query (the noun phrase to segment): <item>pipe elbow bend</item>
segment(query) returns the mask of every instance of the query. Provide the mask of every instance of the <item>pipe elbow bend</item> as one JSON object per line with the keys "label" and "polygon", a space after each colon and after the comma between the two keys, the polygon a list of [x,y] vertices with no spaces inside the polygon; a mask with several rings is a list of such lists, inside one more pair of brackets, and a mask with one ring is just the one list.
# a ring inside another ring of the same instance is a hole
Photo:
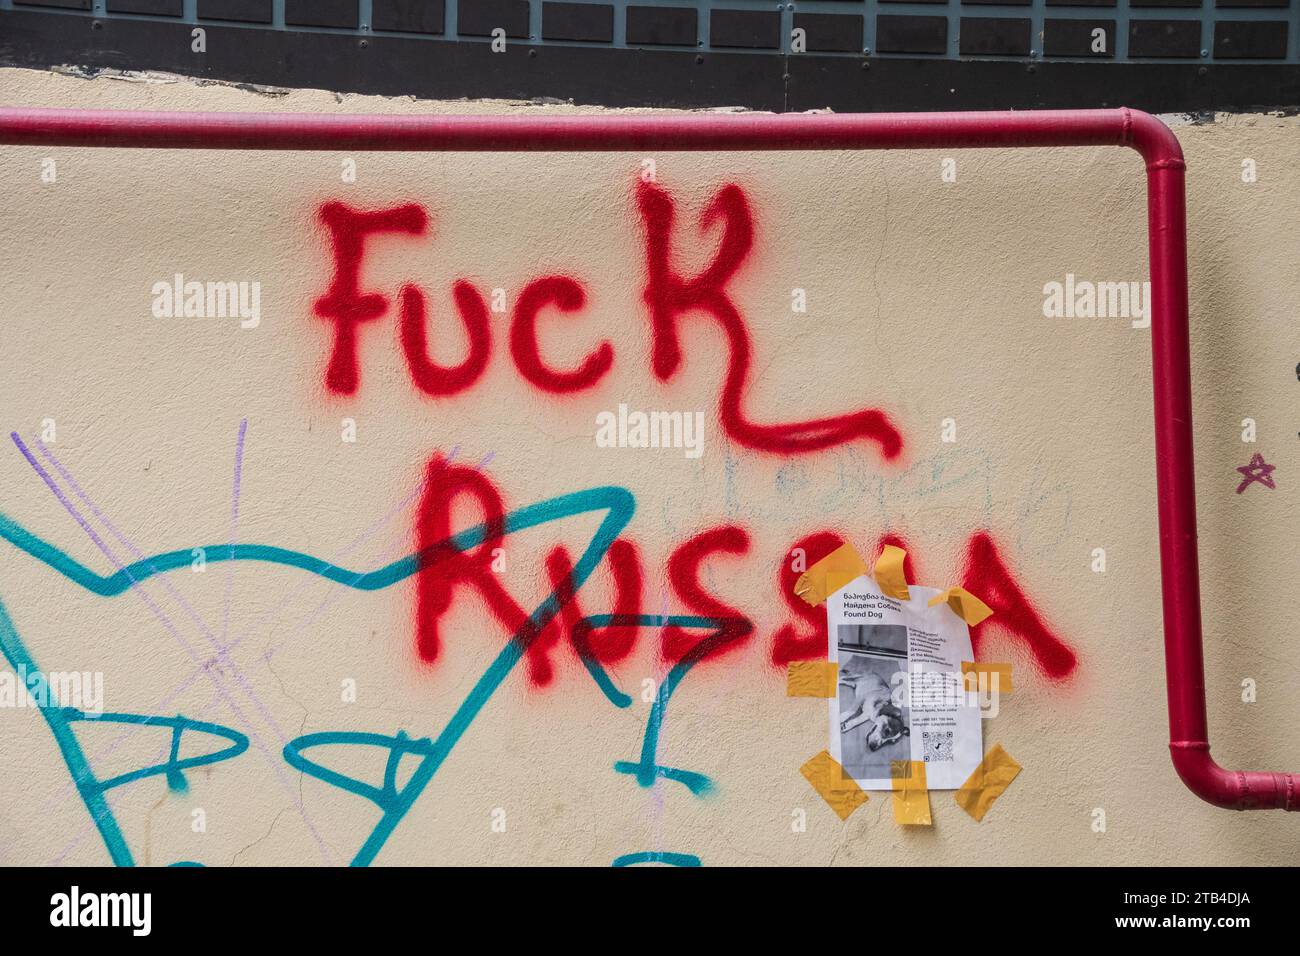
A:
{"label": "pipe elbow bend", "polygon": [[1185,169],[1185,162],[1180,143],[1170,128],[1154,116],[1143,111],[1124,108],[1125,138],[1128,144],[1142,155],[1149,169]]}
{"label": "pipe elbow bend", "polygon": [[1300,812],[1300,775],[1294,774],[1253,771],[1230,771],[1219,766],[1210,756],[1208,743],[1175,741],[1170,744],[1172,759],[1178,776],[1192,792],[1212,805],[1228,809],[1244,810],[1257,809],[1281,809]]}

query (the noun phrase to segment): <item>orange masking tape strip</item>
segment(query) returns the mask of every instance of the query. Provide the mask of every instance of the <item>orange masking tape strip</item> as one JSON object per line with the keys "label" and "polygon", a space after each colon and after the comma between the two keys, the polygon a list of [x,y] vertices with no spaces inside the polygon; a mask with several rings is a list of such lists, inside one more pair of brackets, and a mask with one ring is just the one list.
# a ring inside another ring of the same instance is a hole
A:
{"label": "orange masking tape strip", "polygon": [[868,796],[851,777],[847,776],[841,766],[827,751],[823,750],[804,764],[800,769],[801,773],[841,819],[846,820],[860,806],[868,801]]}
{"label": "orange masking tape strip", "polygon": [[795,661],[788,664],[787,679],[787,697],[833,698],[837,695],[838,663],[823,661]]}
{"label": "orange masking tape strip", "polygon": [[1012,665],[1007,663],[972,662],[961,662],[961,670],[963,674],[967,691],[977,691],[981,680],[987,689],[993,689],[993,675],[997,676],[997,690],[999,694],[1009,694],[1013,693],[1012,672]]}
{"label": "orange masking tape strip", "polygon": [[794,593],[812,606],[817,606],[849,582],[868,573],[867,567],[850,542],[846,543],[804,571],[795,584]]}
{"label": "orange masking tape strip", "polygon": [[929,606],[933,607],[941,603],[947,603],[952,610],[970,626],[975,626],[993,614],[993,610],[977,597],[961,587],[951,587],[936,596],[929,601]]}
{"label": "orange masking tape strip", "polygon": [[891,777],[893,788],[893,809],[895,821],[903,825],[928,826],[932,825],[924,761],[891,761]]}
{"label": "orange masking tape strip", "polygon": [[1005,791],[1023,768],[997,743],[984,757],[981,763],[962,786],[954,795],[955,802],[978,822],[982,820],[995,800]]}
{"label": "orange masking tape strip", "polygon": [[875,565],[873,572],[877,584],[884,595],[900,600],[911,600],[903,565],[907,554],[903,549],[892,545],[885,545],[882,552]]}

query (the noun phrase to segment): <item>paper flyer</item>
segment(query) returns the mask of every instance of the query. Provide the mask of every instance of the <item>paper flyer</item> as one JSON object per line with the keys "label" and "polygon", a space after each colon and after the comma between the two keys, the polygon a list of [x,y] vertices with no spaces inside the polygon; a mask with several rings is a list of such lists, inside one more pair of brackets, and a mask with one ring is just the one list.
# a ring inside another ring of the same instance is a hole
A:
{"label": "paper flyer", "polygon": [[961,672],[961,662],[974,659],[968,627],[947,605],[927,606],[940,589],[909,585],[910,600],[904,601],[883,595],[872,578],[864,574],[828,597],[829,660],[839,667],[836,697],[829,702],[831,754],[862,789],[891,790],[891,761],[924,761],[928,790],[958,789],[980,763],[983,754],[981,710],[976,695],[967,693]]}

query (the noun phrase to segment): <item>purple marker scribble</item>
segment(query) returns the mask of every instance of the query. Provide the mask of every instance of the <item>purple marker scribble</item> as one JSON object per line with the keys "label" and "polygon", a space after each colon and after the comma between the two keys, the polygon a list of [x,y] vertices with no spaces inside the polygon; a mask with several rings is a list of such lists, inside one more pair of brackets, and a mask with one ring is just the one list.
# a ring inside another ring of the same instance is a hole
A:
{"label": "purple marker scribble", "polygon": [[[350,543],[330,557],[331,563],[337,563],[375,534],[396,515],[410,505],[422,492],[425,484],[423,480],[411,493]],[[231,644],[221,648],[211,664],[229,660],[229,652],[236,647],[259,626],[272,618],[289,600],[310,583],[311,578],[303,578],[281,598],[280,602],[262,615],[258,621]],[[194,669],[155,709],[159,714],[169,712],[172,704],[200,678],[206,674],[209,666],[205,665]],[[111,740],[104,750],[94,755],[97,760],[111,756],[122,743],[144,728],[137,725],[128,727]],[[62,791],[46,805],[56,805],[69,798],[75,793],[75,781],[69,781]],[[456,445],[448,459],[455,456],[460,449]],[[158,580],[166,586],[166,577],[159,575]]]}
{"label": "purple marker scribble", "polygon": [[1237,495],[1243,493],[1247,487],[1254,483],[1258,483],[1269,489],[1276,489],[1276,484],[1272,474],[1276,466],[1266,463],[1261,454],[1256,453],[1247,465],[1234,469],[1245,477],[1236,488]]}
{"label": "purple marker scribble", "polygon": [[[125,572],[133,591],[140,598],[178,644],[210,678],[232,712],[248,732],[250,738],[270,765],[302,817],[327,862],[334,856],[308,818],[299,798],[282,770],[282,761],[265,746],[252,724],[221,681],[201,662],[199,656],[170,619],[82,515],[46,470],[40,464],[17,433],[13,432],[11,437],[21,453],[58,500],[117,570]],[[133,552],[143,557],[90,501],[84,492],[43,444],[36,442],[42,453],[55,467],[101,522]],[[256,703],[256,696],[247,688]]]}
{"label": "purple marker scribble", "polygon": [[[243,458],[248,421],[245,417],[240,421],[236,445],[234,472],[232,487],[231,512],[228,556],[233,558],[234,546],[237,535]],[[228,564],[226,580],[221,638],[220,645],[224,645],[228,637],[230,608],[232,596],[234,569],[234,563],[232,559]]]}
{"label": "purple marker scribble", "polygon": [[[53,466],[68,485],[89,509],[94,517],[138,560],[145,560],[145,554],[129,540],[97,506],[57,457],[39,440],[36,445],[48,462]],[[166,592],[180,605],[214,650],[220,649],[212,631],[189,603],[164,576],[159,575],[159,582]],[[288,739],[262,704],[242,673],[231,661],[232,669],[238,682],[258,707],[259,711],[281,738],[282,745]],[[101,540],[95,538],[100,548],[119,569],[123,569],[123,565]],[[170,627],[170,621],[160,608],[156,613],[164,623]],[[142,586],[132,577],[132,584],[141,594],[145,593]],[[210,660],[203,665],[205,670],[211,671],[215,661]],[[65,506],[71,506],[64,497]],[[182,645],[188,647],[182,639]],[[74,512],[74,517],[81,518]]]}
{"label": "purple marker scribble", "polygon": [[[306,578],[287,591],[276,605],[263,614],[253,627],[246,629],[236,640],[218,648],[217,657],[199,666],[168,695],[160,703],[156,711],[162,713],[212,667],[221,662],[233,663],[228,655],[235,649],[262,624],[273,617],[301,590],[311,584],[311,579]],[[425,490],[426,480],[422,479],[410,493],[349,543],[330,557],[331,562],[336,563],[350,554],[390,523],[395,516],[405,511]],[[340,599],[346,591],[330,589],[330,593],[299,626],[282,641],[268,650],[263,659],[269,664],[270,657],[314,622],[324,610]],[[121,744],[144,728],[132,725],[112,739],[104,750],[96,755],[96,759],[103,759],[114,753]],[[41,445],[42,450],[74,489],[79,491],[79,487],[53,455]],[[163,574],[159,579],[203,629],[207,630],[181,596],[170,589]],[[71,796],[75,788],[74,782],[69,782],[55,799],[46,803],[56,805]],[[456,444],[449,452],[446,459],[449,463],[457,458],[462,445]],[[494,459],[496,452],[489,452],[475,468],[481,469]],[[237,452],[236,490],[239,481],[241,453]],[[98,510],[83,493],[79,492],[95,514]],[[395,544],[388,552],[386,559],[393,556],[401,544]],[[245,431],[246,420],[241,424],[240,435],[241,446]],[[110,530],[117,532],[103,516],[98,515]],[[55,485],[52,489],[62,499],[61,494]],[[145,556],[136,550],[135,555],[139,559]],[[93,529],[87,528],[88,533],[94,538]],[[322,843],[313,828],[318,844]],[[129,545],[118,533],[119,540]],[[359,572],[358,579],[365,573]],[[300,801],[299,810],[303,812]],[[238,497],[238,489],[234,493]]]}

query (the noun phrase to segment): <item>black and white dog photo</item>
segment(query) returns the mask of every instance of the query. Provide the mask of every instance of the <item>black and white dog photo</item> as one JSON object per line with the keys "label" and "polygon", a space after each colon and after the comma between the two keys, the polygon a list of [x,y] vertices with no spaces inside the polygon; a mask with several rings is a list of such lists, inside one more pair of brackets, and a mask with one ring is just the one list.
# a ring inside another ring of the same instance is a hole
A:
{"label": "black and white dog photo", "polygon": [[898,625],[843,625],[838,628],[839,698],[839,723],[842,767],[855,779],[885,779],[891,776],[891,760],[911,760],[909,720],[905,684],[895,679],[895,675],[906,672],[906,628]]}

